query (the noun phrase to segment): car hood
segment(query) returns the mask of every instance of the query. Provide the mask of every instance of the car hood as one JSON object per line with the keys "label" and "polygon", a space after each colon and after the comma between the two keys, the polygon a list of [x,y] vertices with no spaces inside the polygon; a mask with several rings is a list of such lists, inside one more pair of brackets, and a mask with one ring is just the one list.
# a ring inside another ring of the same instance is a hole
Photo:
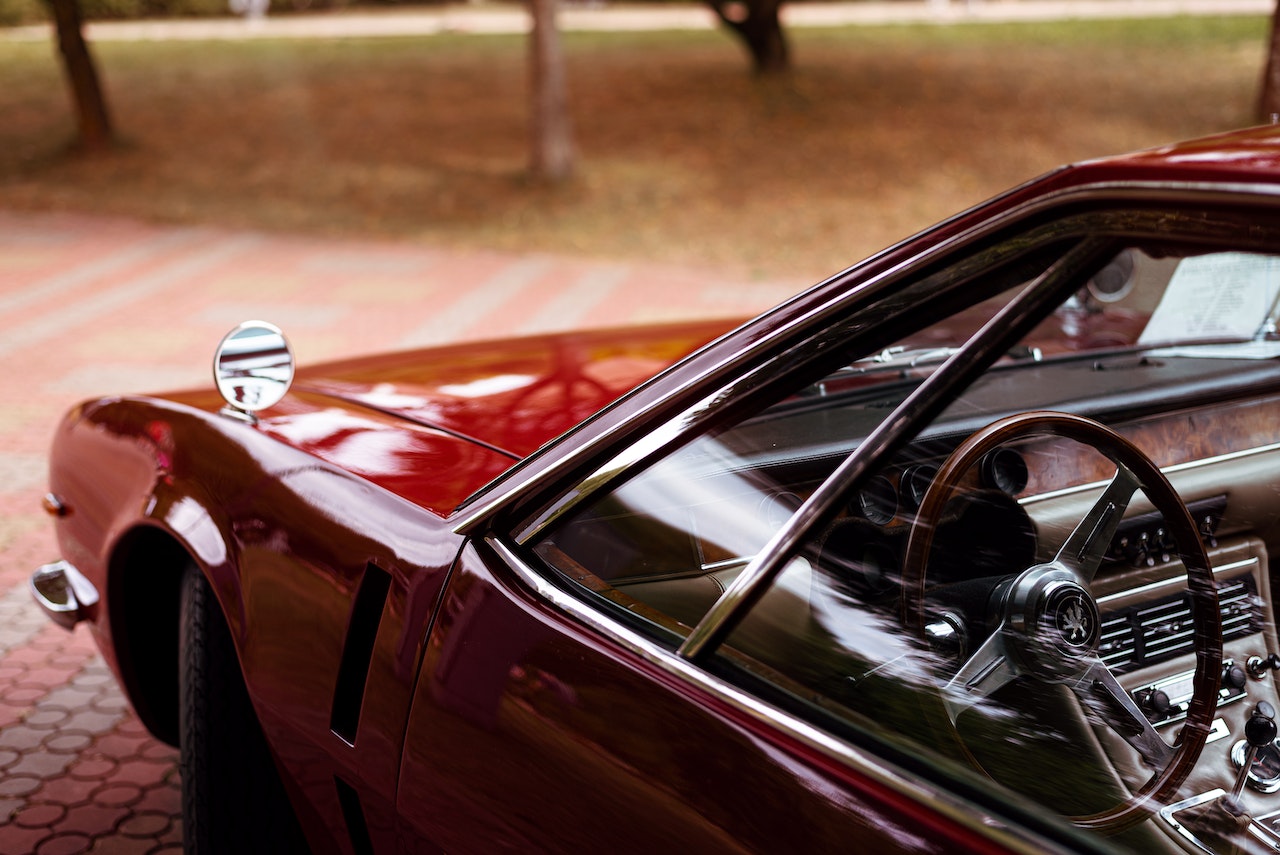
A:
{"label": "car hood", "polygon": [[[458,345],[343,361],[299,369],[290,393],[276,406],[261,413],[257,431],[376,484],[441,515],[530,453],[736,324],[730,321],[708,322],[553,335]],[[163,397],[213,412],[222,406],[215,392],[208,389]]]}
{"label": "car hood", "polygon": [[460,345],[341,362],[299,371],[293,387],[299,392],[333,398],[450,433],[518,460],[729,328],[730,322],[701,323],[554,335]]}

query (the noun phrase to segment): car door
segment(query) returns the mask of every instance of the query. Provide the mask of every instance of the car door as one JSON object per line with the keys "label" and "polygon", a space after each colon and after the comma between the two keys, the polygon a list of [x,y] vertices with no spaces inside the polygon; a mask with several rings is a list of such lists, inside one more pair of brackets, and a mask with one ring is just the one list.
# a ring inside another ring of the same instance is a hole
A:
{"label": "car door", "polygon": [[[788,733],[777,727],[772,710],[704,673],[674,669],[646,638],[620,627],[584,624],[592,618],[545,584],[499,542],[470,543],[458,561],[429,643],[410,718],[399,796],[406,852],[466,852],[843,851],[856,839],[860,851],[997,851],[1002,849],[938,810],[937,794],[922,786],[919,801],[907,800],[882,782],[885,770],[870,762],[851,776],[806,742],[804,730]],[[569,616],[543,598],[569,606],[578,616]]]}
{"label": "car door", "polygon": [[[813,727],[780,699],[790,690],[819,705],[822,698],[762,662],[811,660],[820,634],[809,594],[819,581],[802,559],[789,565],[747,619],[748,631],[708,658],[683,657],[678,650],[744,568],[781,529],[843,454],[836,431],[862,436],[876,424],[835,424],[810,402],[827,394],[805,370],[793,375],[766,363],[742,386],[768,390],[757,404],[728,409],[730,420],[696,426],[702,400],[653,435],[677,437],[663,446],[647,436],[521,521],[499,515],[473,534],[453,570],[427,645],[410,713],[397,802],[407,851],[770,851],[844,851],[853,839],[868,851],[1005,851],[1011,844],[1046,851],[1058,845],[1040,839],[1041,818],[1024,812],[1011,824],[991,800],[979,805],[911,769],[900,747]],[[983,286],[939,309],[951,340],[964,341],[992,311],[976,302],[1015,291],[1057,257],[1058,251],[1029,259],[1024,247],[1011,252]],[[864,643],[905,649],[902,629],[877,606],[865,611]],[[774,407],[813,414],[790,441],[774,433]],[[897,369],[861,378],[840,370],[824,383],[877,384],[897,377]],[[770,462],[769,448],[800,449]],[[918,323],[938,333],[936,313]],[[885,409],[870,409],[856,417],[884,418]],[[934,270],[933,285],[957,277]],[[949,767],[929,773],[944,781],[954,772]],[[727,389],[713,399],[732,401],[736,392]],[[890,311],[909,312],[904,298]]]}

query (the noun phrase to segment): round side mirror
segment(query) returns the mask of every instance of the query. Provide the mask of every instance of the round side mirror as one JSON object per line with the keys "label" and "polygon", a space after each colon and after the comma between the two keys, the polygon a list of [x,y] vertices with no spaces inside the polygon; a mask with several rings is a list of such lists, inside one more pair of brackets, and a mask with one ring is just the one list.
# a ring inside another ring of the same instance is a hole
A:
{"label": "round side mirror", "polygon": [[221,412],[252,423],[256,422],[255,412],[274,406],[284,397],[294,377],[294,358],[290,347],[280,328],[262,321],[247,321],[228,333],[219,344],[214,361],[214,374],[217,387],[228,406]]}

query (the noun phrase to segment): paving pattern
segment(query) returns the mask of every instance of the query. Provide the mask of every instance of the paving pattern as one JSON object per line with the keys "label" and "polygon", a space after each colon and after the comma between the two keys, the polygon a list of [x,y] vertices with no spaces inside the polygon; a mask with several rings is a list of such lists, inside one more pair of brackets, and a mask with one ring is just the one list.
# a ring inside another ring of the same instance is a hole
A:
{"label": "paving pattern", "polygon": [[57,557],[50,523],[41,510],[47,445],[57,418],[85,396],[139,393],[210,384],[213,347],[239,321],[260,317],[284,328],[302,364],[359,353],[570,328],[756,313],[800,289],[804,282],[752,282],[738,271],[700,270],[544,256],[518,256],[387,243],[303,239],[202,228],[169,228],[76,215],[0,212],[0,459],[0,855],[180,852],[182,835],[176,751],[150,738],[131,712],[84,626],[69,633],[47,622],[30,601],[25,582],[32,569]]}

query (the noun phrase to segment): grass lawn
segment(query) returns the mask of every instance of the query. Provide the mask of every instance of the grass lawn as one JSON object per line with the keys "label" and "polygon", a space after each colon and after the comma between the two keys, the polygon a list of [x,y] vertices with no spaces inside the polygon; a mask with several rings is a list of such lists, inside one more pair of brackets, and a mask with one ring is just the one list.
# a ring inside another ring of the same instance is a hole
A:
{"label": "grass lawn", "polygon": [[754,80],[736,43],[723,33],[568,34],[566,41],[580,175],[569,187],[531,186],[523,177],[527,148],[524,38],[515,36],[442,36],[426,38],[226,43],[99,43],[95,50],[124,147],[104,157],[75,160],[62,155],[72,130],[69,102],[51,44],[0,43],[0,207],[97,211],[160,220],[357,236],[382,236],[463,245],[732,265],[759,277],[816,278],[1059,163],[1250,125],[1267,28],[1263,18],[793,30],[795,71],[787,81]]}

